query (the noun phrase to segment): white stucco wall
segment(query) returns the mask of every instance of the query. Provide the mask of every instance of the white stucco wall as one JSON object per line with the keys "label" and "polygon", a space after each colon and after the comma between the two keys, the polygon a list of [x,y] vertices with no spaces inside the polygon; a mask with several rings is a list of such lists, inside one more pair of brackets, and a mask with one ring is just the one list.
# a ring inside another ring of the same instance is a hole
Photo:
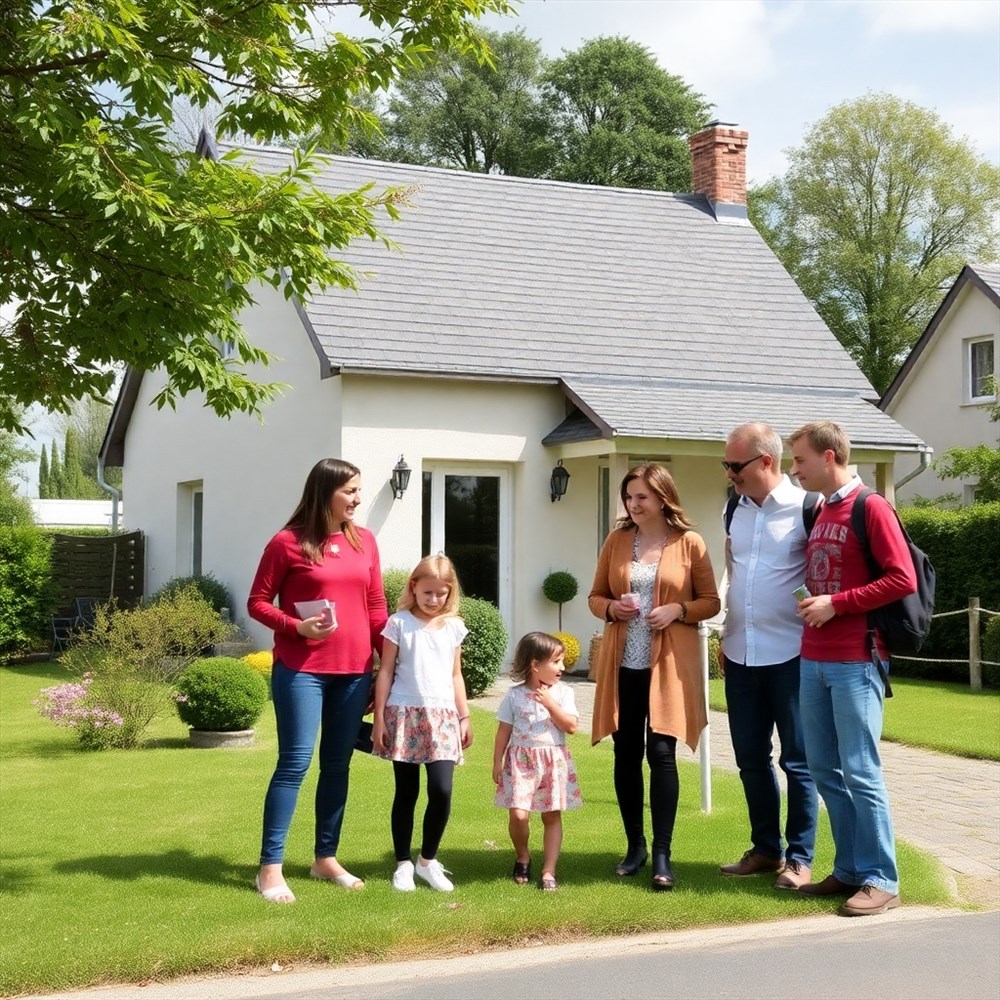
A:
{"label": "white stucco wall", "polygon": [[[992,335],[994,339],[994,358],[1000,360],[1000,310],[977,288],[970,284],[965,287],[918,359],[905,384],[888,406],[886,412],[933,447],[935,460],[949,448],[986,443],[996,447],[1000,426],[990,422],[987,404],[971,404],[966,401],[968,378],[966,341]],[[942,480],[929,468],[898,490],[898,501],[905,503],[917,496],[932,498],[948,493],[963,494],[966,483],[959,480]],[[918,466],[918,459],[915,455],[899,454],[894,475],[898,481]]]}

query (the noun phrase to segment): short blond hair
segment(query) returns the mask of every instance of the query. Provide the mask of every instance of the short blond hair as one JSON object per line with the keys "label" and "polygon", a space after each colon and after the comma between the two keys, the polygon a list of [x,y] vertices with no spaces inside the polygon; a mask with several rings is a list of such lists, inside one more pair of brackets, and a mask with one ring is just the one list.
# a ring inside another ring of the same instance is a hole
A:
{"label": "short blond hair", "polygon": [[806,438],[809,445],[815,452],[822,453],[829,450],[834,451],[835,461],[838,466],[845,467],[849,464],[851,444],[847,434],[841,425],[831,421],[814,421],[801,427],[789,436],[788,442],[791,447],[800,439]]}
{"label": "short blond hair", "polygon": [[423,578],[439,579],[449,587],[448,599],[439,614],[447,616],[457,616],[461,597],[461,590],[454,565],[448,557],[440,553],[436,555],[424,557],[412,571],[398,601],[397,610],[410,610],[417,604],[413,591],[413,585]]}

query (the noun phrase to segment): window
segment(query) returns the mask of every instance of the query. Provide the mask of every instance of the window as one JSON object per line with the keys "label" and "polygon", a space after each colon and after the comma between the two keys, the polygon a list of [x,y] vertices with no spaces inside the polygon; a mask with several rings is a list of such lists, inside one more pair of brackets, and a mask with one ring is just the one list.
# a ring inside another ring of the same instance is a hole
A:
{"label": "window", "polygon": [[995,349],[993,337],[968,341],[968,395],[970,402],[996,399],[996,392],[991,380],[995,373]]}
{"label": "window", "polygon": [[177,576],[201,575],[203,570],[203,484],[201,480],[177,484],[177,518],[175,572]]}

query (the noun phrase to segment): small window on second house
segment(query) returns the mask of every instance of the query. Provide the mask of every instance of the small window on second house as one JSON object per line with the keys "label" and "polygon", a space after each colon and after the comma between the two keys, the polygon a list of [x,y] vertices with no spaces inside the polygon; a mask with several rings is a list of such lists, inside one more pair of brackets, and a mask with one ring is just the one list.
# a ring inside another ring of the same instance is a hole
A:
{"label": "small window on second house", "polygon": [[968,392],[970,401],[992,400],[996,398],[996,389],[992,379],[995,374],[995,355],[994,341],[992,337],[969,341],[969,360],[968,369],[969,375]]}

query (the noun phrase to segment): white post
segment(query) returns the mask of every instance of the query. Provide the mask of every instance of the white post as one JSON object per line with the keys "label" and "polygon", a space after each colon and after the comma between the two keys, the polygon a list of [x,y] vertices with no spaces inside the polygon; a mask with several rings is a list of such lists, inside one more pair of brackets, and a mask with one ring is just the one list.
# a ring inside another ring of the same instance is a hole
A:
{"label": "white post", "polygon": [[980,597],[969,597],[969,654],[970,686],[973,691],[982,691],[982,679],[980,633]]}
{"label": "white post", "polygon": [[[709,722],[701,734],[699,742],[701,793],[701,805],[702,811],[709,815],[712,811],[710,733],[711,727]],[[703,694],[707,712],[709,704],[709,647],[708,643],[709,629],[705,622],[699,622],[698,626],[703,687]]]}

